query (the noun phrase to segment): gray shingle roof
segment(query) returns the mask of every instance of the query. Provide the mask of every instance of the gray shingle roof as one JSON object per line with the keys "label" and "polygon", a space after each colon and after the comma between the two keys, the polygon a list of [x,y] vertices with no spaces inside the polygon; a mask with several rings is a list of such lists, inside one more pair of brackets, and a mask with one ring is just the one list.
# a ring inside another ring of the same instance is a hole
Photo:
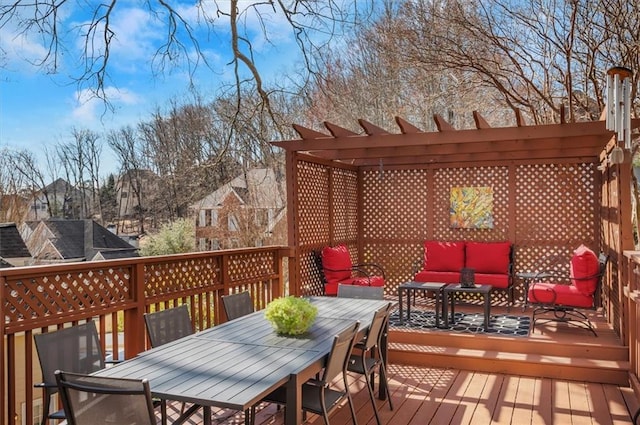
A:
{"label": "gray shingle roof", "polygon": [[60,220],[52,219],[45,222],[47,226],[55,236],[51,240],[64,259],[80,258],[91,259],[99,252],[107,252],[111,251],[118,252],[119,258],[137,256],[137,249],[122,239],[94,221],[92,220]]}
{"label": "gray shingle roof", "polygon": [[0,223],[0,257],[9,258],[15,258],[30,257],[31,255],[15,224],[16,223]]}

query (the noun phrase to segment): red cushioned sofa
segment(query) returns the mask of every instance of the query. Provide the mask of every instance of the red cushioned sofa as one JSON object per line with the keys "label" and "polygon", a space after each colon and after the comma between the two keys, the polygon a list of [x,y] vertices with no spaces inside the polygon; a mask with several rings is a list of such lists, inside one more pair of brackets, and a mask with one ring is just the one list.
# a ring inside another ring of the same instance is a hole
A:
{"label": "red cushioned sofa", "polygon": [[338,287],[339,284],[366,286],[384,286],[384,271],[379,265],[372,263],[353,264],[348,249],[344,244],[333,247],[328,246],[322,249],[320,255],[321,265],[325,280],[324,284],[325,295],[337,295]]}
{"label": "red cushioned sofa", "polygon": [[474,268],[476,284],[487,284],[495,288],[508,291],[510,303],[513,304],[513,281],[512,276],[513,252],[511,242],[506,241],[502,242],[447,241],[428,240],[424,242],[424,261],[422,267],[414,276],[414,281],[425,282],[459,283],[461,268]]}

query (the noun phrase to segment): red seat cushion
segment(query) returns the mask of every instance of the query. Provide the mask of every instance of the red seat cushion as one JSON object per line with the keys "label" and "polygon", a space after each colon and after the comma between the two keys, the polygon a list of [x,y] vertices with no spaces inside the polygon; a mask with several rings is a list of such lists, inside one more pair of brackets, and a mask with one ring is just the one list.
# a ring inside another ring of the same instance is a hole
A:
{"label": "red seat cushion", "polygon": [[511,242],[495,242],[491,243],[477,242],[467,242],[465,250],[466,262],[466,267],[474,269],[477,274],[495,274],[509,274]]}
{"label": "red seat cushion", "polygon": [[428,282],[451,283],[459,283],[460,279],[460,272],[454,271],[426,271],[424,270],[417,273],[414,277],[414,281],[419,282]]}
{"label": "red seat cushion", "polygon": [[574,254],[571,260],[571,277],[573,285],[581,292],[585,295],[590,296],[596,291],[599,278],[599,264],[598,259],[594,252],[584,245],[582,245],[574,251]]}
{"label": "red seat cushion", "polygon": [[325,295],[337,295],[338,287],[339,284],[366,286],[380,286],[380,287],[384,286],[384,280],[382,276],[370,276],[369,278],[365,277],[351,277],[347,279],[338,281],[328,282],[325,285]]}
{"label": "red seat cushion", "polygon": [[508,288],[510,283],[509,274],[493,274],[479,273],[475,273],[475,283],[477,284],[490,285],[495,288],[504,289]]}
{"label": "red seat cushion", "polygon": [[324,290],[325,295],[330,296],[335,296],[337,295],[338,287],[339,283],[336,281],[332,282],[329,282],[325,283]]}
{"label": "red seat cushion", "polygon": [[364,276],[360,276],[349,279],[345,281],[341,281],[340,283],[345,284],[357,285],[362,286],[384,286],[384,279],[380,276],[370,276],[368,277]]}
{"label": "red seat cushion", "polygon": [[337,282],[351,277],[352,271],[352,263],[348,249],[345,245],[339,245],[335,247],[324,247],[321,254],[325,278],[326,282]]}
{"label": "red seat cushion", "polygon": [[460,242],[425,241],[424,246],[424,271],[445,271],[449,272],[454,271],[458,272],[464,267],[465,255],[464,248],[466,243]]}
{"label": "red seat cushion", "polygon": [[581,308],[589,308],[593,307],[593,296],[586,295],[577,289],[574,285],[545,283],[535,283],[530,287],[528,295],[528,301],[532,303],[542,303],[546,304],[553,303],[557,305]]}

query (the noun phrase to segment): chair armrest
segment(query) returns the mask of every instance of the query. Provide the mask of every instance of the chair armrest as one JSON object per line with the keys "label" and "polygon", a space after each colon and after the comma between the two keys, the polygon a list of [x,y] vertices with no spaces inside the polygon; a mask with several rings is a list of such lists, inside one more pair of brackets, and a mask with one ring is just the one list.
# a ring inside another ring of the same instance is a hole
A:
{"label": "chair armrest", "polygon": [[[359,264],[352,265],[352,270],[359,272],[369,277],[373,275],[378,275],[383,277],[381,278],[385,278],[384,269],[380,265],[373,263],[363,263]],[[366,268],[374,269],[377,273],[370,273]]]}
{"label": "chair armrest", "polygon": [[57,388],[57,385],[55,384],[49,384],[42,382],[38,383],[35,383],[32,385],[36,388]]}

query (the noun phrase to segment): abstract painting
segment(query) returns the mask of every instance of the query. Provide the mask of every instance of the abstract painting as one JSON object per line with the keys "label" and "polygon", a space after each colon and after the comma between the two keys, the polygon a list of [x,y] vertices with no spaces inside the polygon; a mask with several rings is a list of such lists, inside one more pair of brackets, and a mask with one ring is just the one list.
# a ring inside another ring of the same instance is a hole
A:
{"label": "abstract painting", "polygon": [[493,187],[452,187],[450,194],[450,224],[452,228],[483,229],[491,229],[494,227],[493,206]]}

